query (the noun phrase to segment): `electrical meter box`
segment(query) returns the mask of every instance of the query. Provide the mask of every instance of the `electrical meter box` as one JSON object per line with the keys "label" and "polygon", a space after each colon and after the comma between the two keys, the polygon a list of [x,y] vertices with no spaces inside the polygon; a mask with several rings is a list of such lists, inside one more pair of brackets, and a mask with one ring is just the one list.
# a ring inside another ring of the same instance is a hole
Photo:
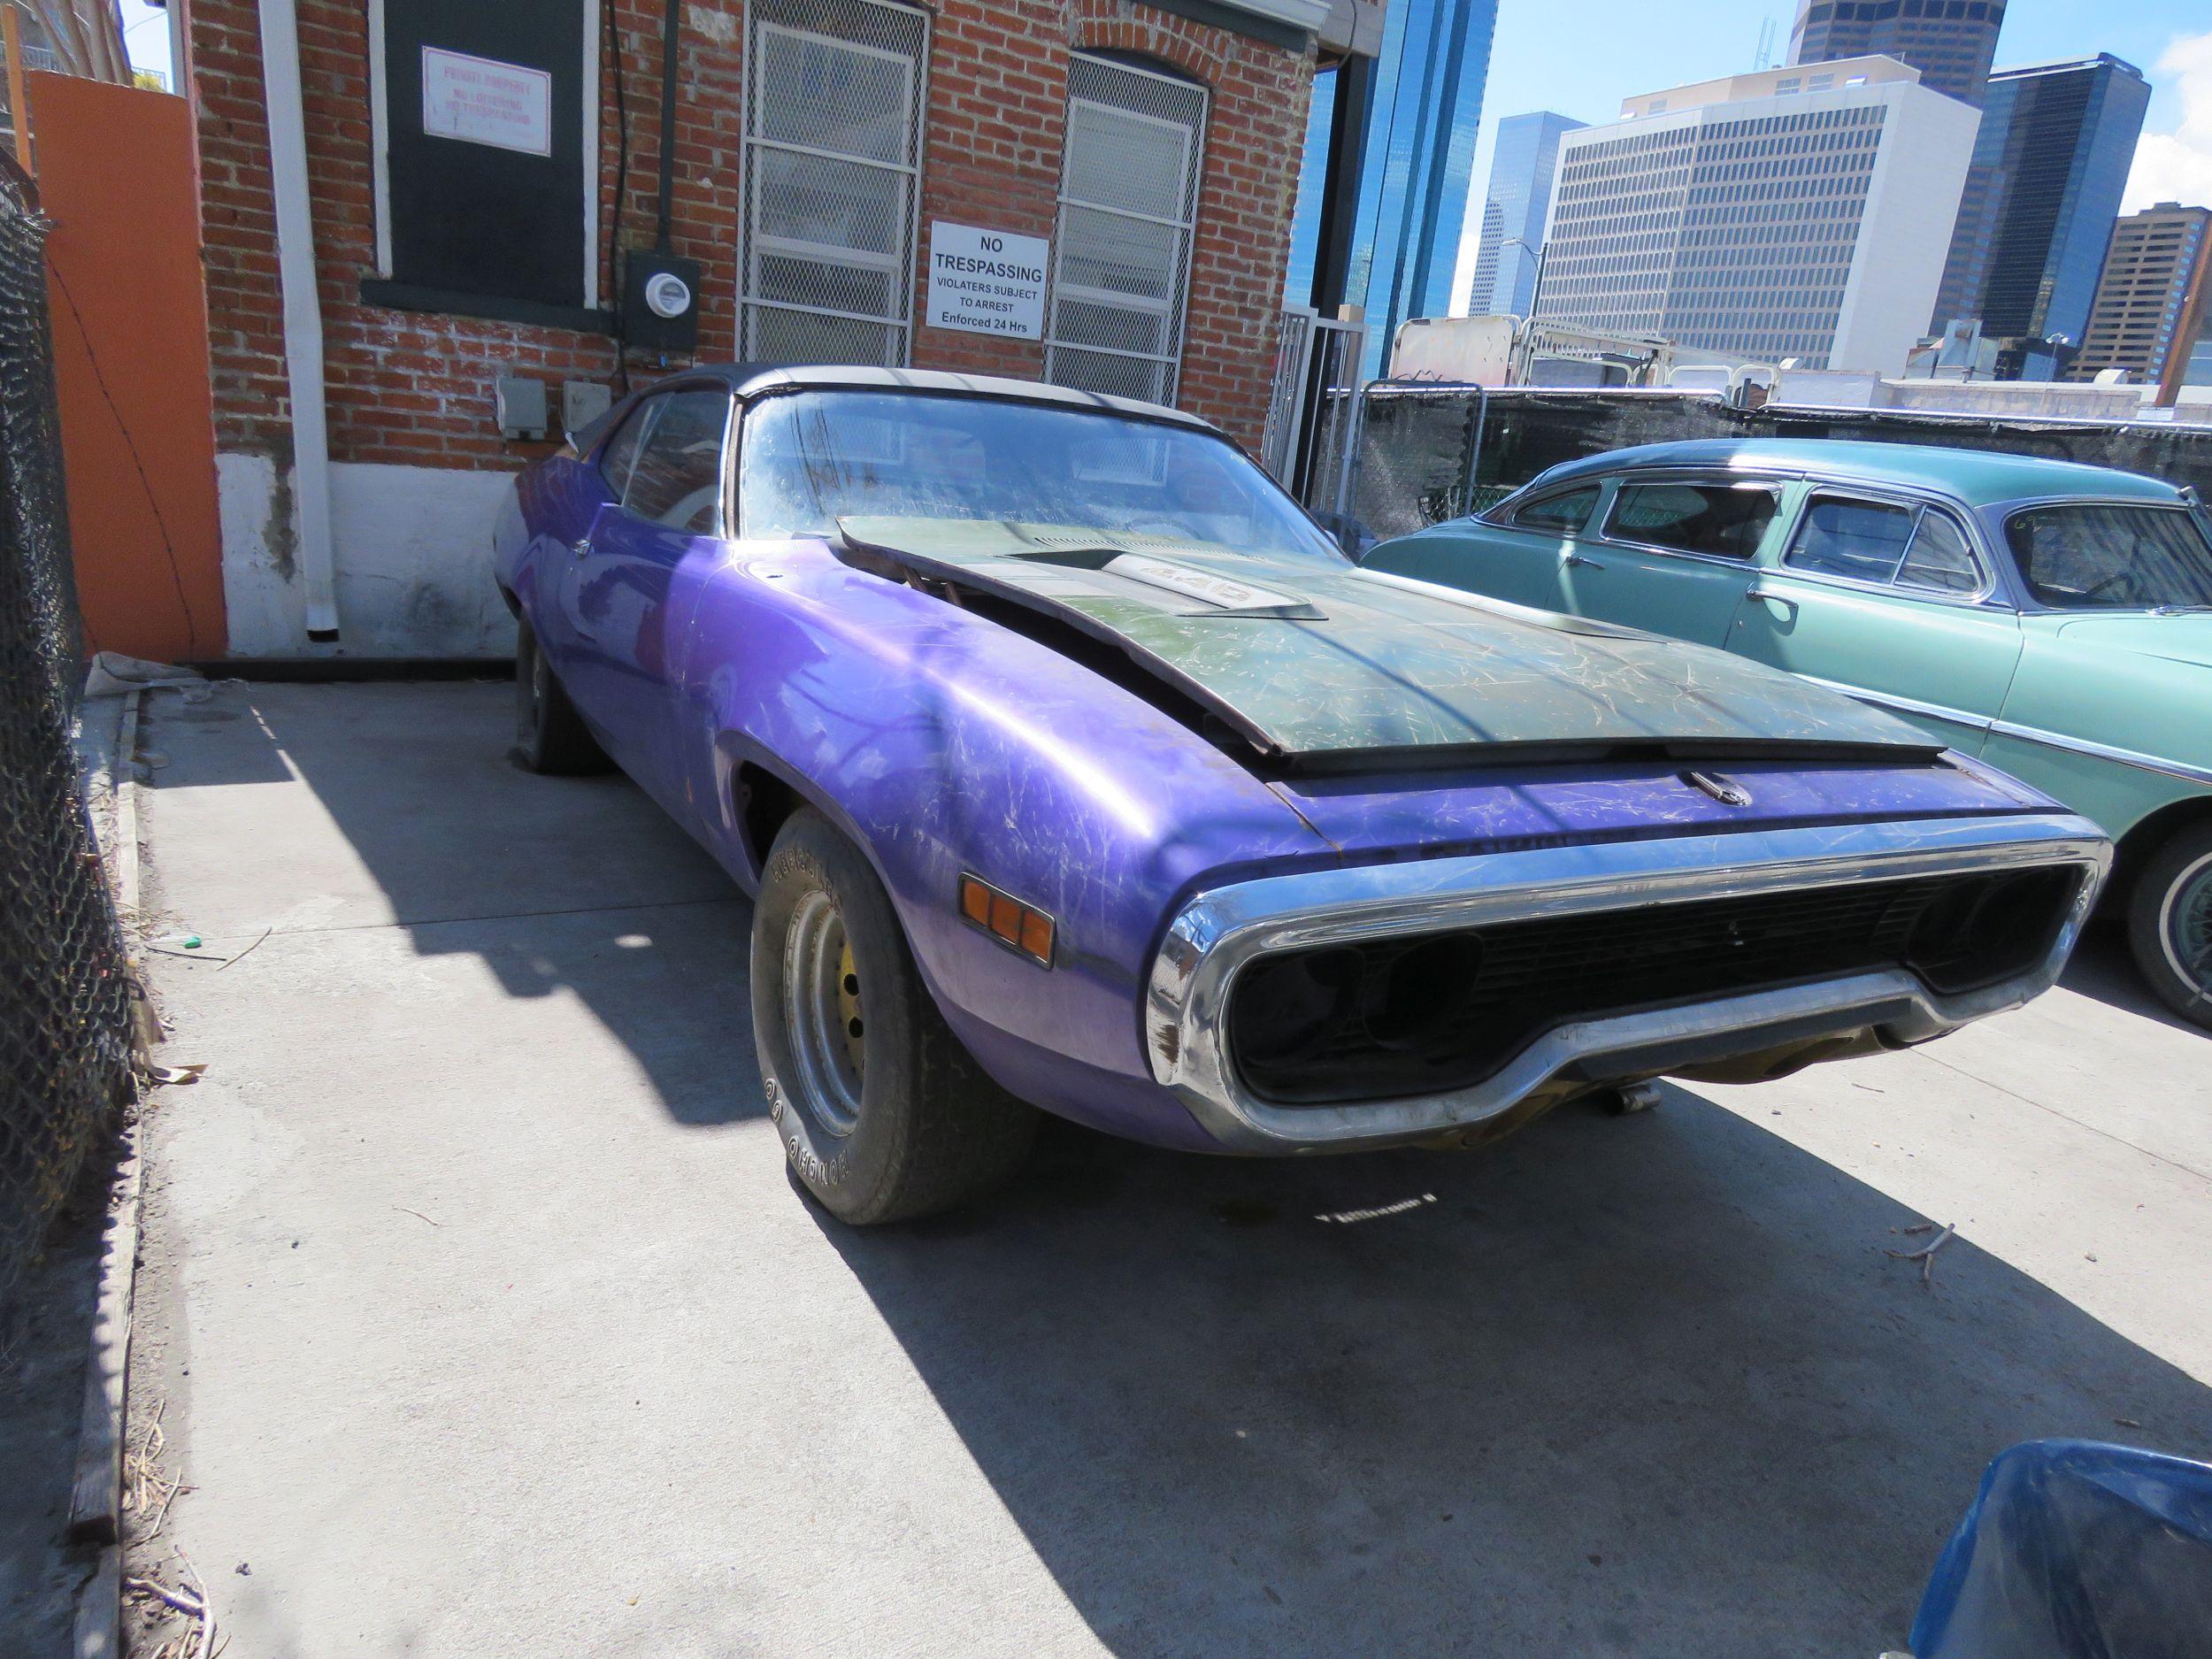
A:
{"label": "electrical meter box", "polygon": [[664,353],[690,354],[695,350],[701,267],[695,260],[655,251],[632,250],[626,257],[621,314],[624,342],[631,348]]}

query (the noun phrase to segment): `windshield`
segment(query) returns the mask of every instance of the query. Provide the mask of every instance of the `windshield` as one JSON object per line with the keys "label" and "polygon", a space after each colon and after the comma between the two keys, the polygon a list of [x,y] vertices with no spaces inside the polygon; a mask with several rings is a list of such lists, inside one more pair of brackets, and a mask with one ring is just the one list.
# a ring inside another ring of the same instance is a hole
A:
{"label": "windshield", "polygon": [[2083,503],[2031,509],[2016,514],[2007,523],[2008,540],[2032,596],[2044,604],[2059,609],[2212,608],[2212,546],[2194,513],[2177,508]]}
{"label": "windshield", "polygon": [[1116,416],[975,397],[855,390],[813,392],[765,398],[747,412],[741,442],[740,528],[747,539],[830,534],[841,517],[864,515],[1012,521],[1126,532],[1217,545],[1240,553],[1286,554],[1342,563],[1340,550],[1265,474],[1223,439],[1199,430]]}

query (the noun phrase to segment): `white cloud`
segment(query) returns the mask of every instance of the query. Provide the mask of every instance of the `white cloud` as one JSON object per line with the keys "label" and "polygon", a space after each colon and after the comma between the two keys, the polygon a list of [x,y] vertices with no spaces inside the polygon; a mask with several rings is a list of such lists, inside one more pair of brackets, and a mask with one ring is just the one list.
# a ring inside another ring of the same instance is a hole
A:
{"label": "white cloud", "polygon": [[2155,64],[2154,73],[2176,79],[2181,108],[2179,127],[2169,133],[2146,133],[2139,142],[2123,204],[2123,212],[2137,211],[2161,201],[2176,201],[2186,205],[2212,205],[2212,32],[2177,37]]}

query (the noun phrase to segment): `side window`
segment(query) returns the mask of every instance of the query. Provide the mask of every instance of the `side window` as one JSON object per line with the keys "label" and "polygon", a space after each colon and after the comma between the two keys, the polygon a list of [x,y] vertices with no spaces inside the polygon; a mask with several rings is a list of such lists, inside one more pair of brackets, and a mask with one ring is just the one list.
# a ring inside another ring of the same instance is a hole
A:
{"label": "side window", "polygon": [[1617,492],[1605,527],[1609,536],[1676,550],[1747,561],[1755,554],[1777,507],[1777,493],[1770,485],[1748,482],[1662,482],[1624,483]]}
{"label": "side window", "polygon": [[618,502],[623,495],[643,432],[657,411],[660,399],[646,398],[634,406],[611,440],[601,450],[598,467]]}
{"label": "side window", "polygon": [[1947,514],[1930,508],[1924,514],[1895,580],[1899,587],[1921,588],[1946,594],[1970,595],[1978,592],[1984,585],[1983,572],[1960,526]]}
{"label": "side window", "polygon": [[624,493],[623,508],[631,514],[672,528],[710,534],[718,527],[723,474],[723,442],[730,409],[729,395],[720,390],[704,389],[680,392],[646,401],[657,412],[639,449]]}
{"label": "side window", "polygon": [[1518,507],[1512,514],[1509,521],[1514,527],[1571,535],[1581,531],[1591,515],[1600,494],[1599,487],[1593,485],[1544,495]]}
{"label": "side window", "polygon": [[1913,535],[1916,510],[1911,506],[1824,495],[1810,503],[1783,562],[1786,566],[1809,572],[1886,585],[1894,578]]}

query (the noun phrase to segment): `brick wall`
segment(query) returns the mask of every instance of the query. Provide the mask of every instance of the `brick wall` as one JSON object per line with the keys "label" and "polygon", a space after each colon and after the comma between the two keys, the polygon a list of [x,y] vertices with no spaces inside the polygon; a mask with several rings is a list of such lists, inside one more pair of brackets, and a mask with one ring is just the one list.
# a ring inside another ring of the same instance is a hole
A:
{"label": "brick wall", "polygon": [[[934,12],[920,242],[936,217],[1048,237],[1055,221],[1068,52],[1074,46],[1147,53],[1207,82],[1212,93],[1179,400],[1256,446],[1263,424],[1310,58],[1124,0],[944,0]],[[358,282],[374,273],[375,242],[366,10],[360,0],[298,0],[333,460],[481,469],[521,466],[545,446],[503,442],[491,424],[491,385],[500,373],[609,380],[617,372],[611,342],[565,330],[365,306]],[[186,16],[198,125],[218,442],[222,450],[288,455],[289,423],[255,0],[190,0]],[[675,250],[702,262],[701,357],[734,355],[735,249],[740,216],[741,0],[685,5],[673,212]],[[660,21],[658,4],[610,0],[619,39],[631,153],[619,232],[625,246],[650,244],[658,158]],[[1042,346],[918,325],[910,355],[915,366],[1040,376]],[[617,204],[615,73],[602,56],[602,242]],[[612,271],[603,267],[603,303],[613,301]],[[923,315],[919,257],[914,316]]]}

